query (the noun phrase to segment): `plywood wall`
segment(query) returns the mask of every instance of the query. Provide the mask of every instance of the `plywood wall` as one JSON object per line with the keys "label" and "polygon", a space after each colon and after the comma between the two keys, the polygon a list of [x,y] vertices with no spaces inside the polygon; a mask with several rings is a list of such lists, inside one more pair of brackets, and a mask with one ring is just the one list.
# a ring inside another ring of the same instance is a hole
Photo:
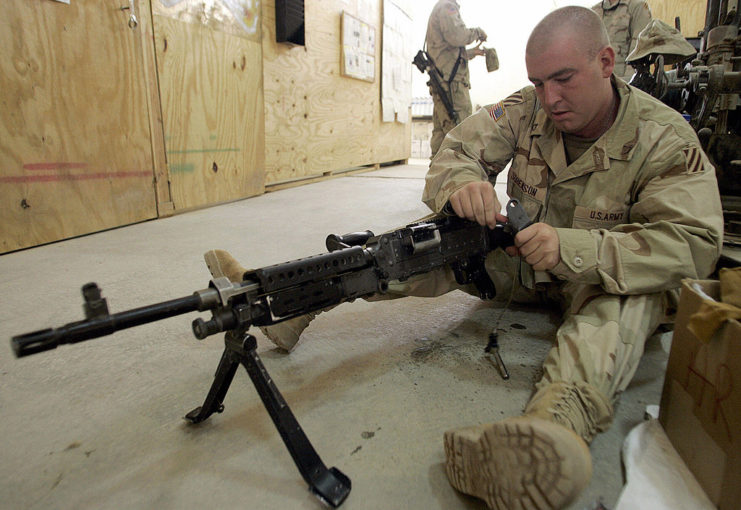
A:
{"label": "plywood wall", "polygon": [[[152,3],[154,14],[154,42],[156,54],[170,191],[175,212],[260,194],[264,189],[264,111],[262,85],[262,56],[258,6],[243,12],[238,21],[231,12],[216,13],[206,7],[206,3],[187,0],[177,3],[177,8],[169,8],[156,0]],[[248,13],[252,18],[244,20]]]}
{"label": "plywood wall", "polygon": [[[329,0],[305,2],[305,47],[275,42],[275,0],[262,0],[265,113],[265,181],[267,185],[321,175],[353,167],[410,158],[411,123],[381,123],[380,96],[382,12],[380,0]],[[376,27],[376,77],[373,83],[341,76],[340,44],[341,14],[343,10]]]}
{"label": "plywood wall", "polygon": [[647,0],[652,12],[653,18],[661,20],[673,27],[675,26],[675,17],[680,16],[680,26],[682,34],[686,37],[696,37],[699,31],[703,30],[705,22],[705,17],[707,0]]}
{"label": "plywood wall", "polygon": [[129,14],[97,0],[74,0],[70,5],[48,1],[4,0],[0,23],[0,252],[5,252],[156,217],[153,167],[147,93],[139,28],[128,27]]}
{"label": "plywood wall", "polygon": [[[306,0],[306,47],[275,43],[275,0],[245,0],[225,2],[143,0],[135,3],[139,26],[129,26],[130,11],[99,0],[74,0],[69,4],[48,0],[5,0],[0,29],[0,253],[262,193],[267,185],[290,183],[360,167],[410,158],[411,123],[381,122],[382,0]],[[368,82],[341,75],[341,15],[343,10],[376,28],[375,80]]]}

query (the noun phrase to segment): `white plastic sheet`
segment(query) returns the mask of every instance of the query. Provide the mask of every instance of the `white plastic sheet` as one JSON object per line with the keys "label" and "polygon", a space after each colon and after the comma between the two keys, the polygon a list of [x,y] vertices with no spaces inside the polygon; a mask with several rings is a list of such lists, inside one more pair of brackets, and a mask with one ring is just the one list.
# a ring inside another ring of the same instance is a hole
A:
{"label": "white plastic sheet", "polygon": [[631,510],[645,508],[655,510],[717,510],[672,445],[658,420],[651,419],[635,427],[625,439],[622,452],[627,481],[614,510]]}

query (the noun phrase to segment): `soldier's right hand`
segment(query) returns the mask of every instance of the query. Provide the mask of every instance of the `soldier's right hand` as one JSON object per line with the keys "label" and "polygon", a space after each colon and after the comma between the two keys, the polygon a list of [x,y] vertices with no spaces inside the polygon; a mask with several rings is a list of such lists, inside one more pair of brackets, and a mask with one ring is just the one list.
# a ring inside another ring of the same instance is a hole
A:
{"label": "soldier's right hand", "polygon": [[478,27],[475,28],[475,29],[477,33],[477,40],[483,42],[487,40],[487,35],[484,30]]}
{"label": "soldier's right hand", "polygon": [[506,222],[506,217],[501,214],[501,205],[497,197],[494,187],[487,181],[473,182],[467,184],[453,193],[450,198],[449,201],[454,211],[459,217],[474,221],[483,226],[489,226],[489,228],[495,228],[497,221]]}

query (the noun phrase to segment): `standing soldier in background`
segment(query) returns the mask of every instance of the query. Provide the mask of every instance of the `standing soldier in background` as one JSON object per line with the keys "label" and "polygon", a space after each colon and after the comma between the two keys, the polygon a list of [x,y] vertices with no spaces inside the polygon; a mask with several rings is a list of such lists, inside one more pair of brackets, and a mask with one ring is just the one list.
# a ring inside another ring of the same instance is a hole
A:
{"label": "standing soldier in background", "polygon": [[636,46],[637,40],[640,33],[652,19],[650,8],[645,0],[603,0],[591,8],[602,18],[607,31],[611,45],[616,52],[614,74],[627,82],[629,82],[635,71],[632,66],[626,65],[626,59]]}
{"label": "standing soldier in background", "polygon": [[[466,50],[465,46],[475,41],[485,42],[487,35],[481,28],[467,28],[460,16],[459,5],[456,0],[439,0],[433,9],[429,19],[425,43],[428,55],[443,77],[443,86],[449,94],[454,109],[461,121],[472,114],[472,106],[469,93],[470,81],[467,61],[479,55],[485,55],[485,51],[478,47]],[[433,99],[433,130],[430,144],[432,158],[436,154],[446,134],[455,126],[455,122],[450,118],[441,99],[431,88],[430,92]]]}

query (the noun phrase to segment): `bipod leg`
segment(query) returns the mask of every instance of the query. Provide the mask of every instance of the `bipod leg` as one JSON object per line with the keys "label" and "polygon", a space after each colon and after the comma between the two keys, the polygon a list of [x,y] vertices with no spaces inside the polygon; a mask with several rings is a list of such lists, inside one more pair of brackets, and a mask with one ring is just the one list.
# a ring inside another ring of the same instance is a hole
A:
{"label": "bipod leg", "polygon": [[224,410],[223,401],[240,363],[239,355],[230,349],[228,341],[223,353],[214,377],[214,381],[205,400],[203,405],[194,409],[184,417],[195,424],[202,422],[215,412],[221,413]]}
{"label": "bipod leg", "polygon": [[270,415],[297,467],[310,489],[319,499],[335,508],[342,504],[351,491],[351,480],[336,467],[327,468],[313,447],[264,366],[256,351],[257,343],[255,337],[245,332],[240,340],[228,332],[227,337],[227,349],[239,353],[239,360],[245,367],[263,403]]}

